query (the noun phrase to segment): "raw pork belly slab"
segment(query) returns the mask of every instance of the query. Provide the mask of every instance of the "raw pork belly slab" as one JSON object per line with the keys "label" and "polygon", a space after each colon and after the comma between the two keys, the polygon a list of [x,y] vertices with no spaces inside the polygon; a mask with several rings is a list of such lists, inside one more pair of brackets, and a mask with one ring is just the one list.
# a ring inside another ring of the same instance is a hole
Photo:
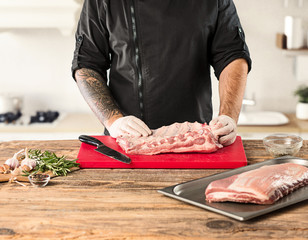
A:
{"label": "raw pork belly slab", "polygon": [[209,153],[214,152],[220,148],[222,148],[222,145],[218,143],[217,139],[212,133],[210,127],[206,124],[201,124],[197,122],[192,123],[188,122],[182,123],[175,123],[168,126],[164,126],[153,131],[152,135],[145,137],[141,137],[123,136],[116,138],[117,142],[124,151],[129,154],[135,154],[152,155],[162,153],[168,153],[172,152],[176,153],[187,152],[200,152]]}
{"label": "raw pork belly slab", "polygon": [[289,163],[281,164],[265,166],[223,179],[217,180],[210,183],[205,192],[207,202],[222,202],[226,201],[261,204],[272,204],[279,199],[297,189],[304,186],[308,185],[308,168],[299,164]]}

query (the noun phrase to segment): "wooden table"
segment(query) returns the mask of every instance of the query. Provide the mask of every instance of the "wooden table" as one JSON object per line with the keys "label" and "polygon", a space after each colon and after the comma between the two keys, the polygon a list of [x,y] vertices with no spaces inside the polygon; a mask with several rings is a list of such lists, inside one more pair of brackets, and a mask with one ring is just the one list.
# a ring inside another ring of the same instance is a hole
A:
{"label": "wooden table", "polygon": [[[26,183],[26,188],[17,184],[1,183],[0,188],[1,200],[0,239],[144,239],[244,239],[308,239],[308,202],[306,201],[246,222],[240,222],[229,218],[167,197],[156,192],[157,190],[168,186],[225,171],[225,169],[200,170],[174,169],[82,169],[71,173],[66,177],[56,177],[44,188],[35,188]],[[54,151],[58,154],[64,154],[70,159],[77,158],[80,142],[76,140],[63,140],[61,141],[13,141],[0,143],[0,162],[2,163],[20,149],[27,147]],[[272,158],[265,152],[261,140],[245,140],[244,146],[249,164]],[[308,158],[308,142],[304,141],[304,145],[299,154],[303,158]]]}

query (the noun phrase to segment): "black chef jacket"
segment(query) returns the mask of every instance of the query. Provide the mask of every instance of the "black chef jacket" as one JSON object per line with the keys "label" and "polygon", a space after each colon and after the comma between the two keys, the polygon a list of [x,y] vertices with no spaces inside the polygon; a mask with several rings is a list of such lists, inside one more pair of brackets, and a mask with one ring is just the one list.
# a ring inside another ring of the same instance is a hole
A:
{"label": "black chef jacket", "polygon": [[222,71],[229,63],[238,58],[246,59],[250,70],[251,62],[242,27],[232,0],[85,0],[76,32],[76,46],[72,66],[73,77],[75,70],[82,68],[88,68],[100,73],[104,80],[107,81],[107,70],[110,69],[108,84],[113,96],[122,112],[127,115],[133,115],[141,119],[152,129],[178,122],[190,121],[209,122],[212,117],[212,96],[210,70],[210,65],[214,68],[217,79]]}

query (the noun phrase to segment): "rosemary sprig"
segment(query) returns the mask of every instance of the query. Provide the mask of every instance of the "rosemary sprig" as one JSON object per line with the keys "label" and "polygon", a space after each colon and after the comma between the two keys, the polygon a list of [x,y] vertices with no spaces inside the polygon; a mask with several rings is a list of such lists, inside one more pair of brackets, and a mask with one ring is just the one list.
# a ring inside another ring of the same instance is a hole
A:
{"label": "rosemary sprig", "polygon": [[[73,160],[66,160],[66,156],[62,156],[58,157],[54,152],[46,151],[42,152],[41,150],[37,149],[29,149],[28,152],[29,157],[36,160],[36,166],[31,173],[32,173],[51,171],[55,176],[64,175],[65,177],[69,171],[70,173],[70,168],[79,166],[79,163],[75,163],[77,159]],[[30,172],[24,171],[23,170],[24,176],[29,176]]]}

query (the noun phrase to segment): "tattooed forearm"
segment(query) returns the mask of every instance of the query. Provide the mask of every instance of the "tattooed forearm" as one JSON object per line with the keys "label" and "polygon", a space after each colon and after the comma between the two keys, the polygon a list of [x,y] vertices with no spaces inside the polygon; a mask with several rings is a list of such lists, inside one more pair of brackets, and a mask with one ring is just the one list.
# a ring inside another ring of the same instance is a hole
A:
{"label": "tattooed forearm", "polygon": [[101,122],[108,128],[114,120],[119,117],[123,116],[121,112],[117,106],[111,94],[106,82],[102,77],[102,76],[93,70],[84,68],[83,68],[76,71],[75,76],[77,84],[81,93],[88,104],[92,110]]}

